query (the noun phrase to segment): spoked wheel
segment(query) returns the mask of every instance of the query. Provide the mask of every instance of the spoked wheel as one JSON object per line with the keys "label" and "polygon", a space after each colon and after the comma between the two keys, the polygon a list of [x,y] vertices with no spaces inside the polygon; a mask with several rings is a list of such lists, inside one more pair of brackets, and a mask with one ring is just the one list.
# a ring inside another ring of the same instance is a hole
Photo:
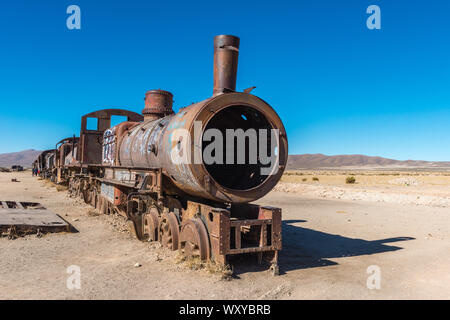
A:
{"label": "spoked wheel", "polygon": [[152,207],[151,209],[150,207],[149,213],[145,214],[144,219],[144,232],[145,236],[147,236],[149,241],[156,241],[158,240],[158,236],[159,216],[158,211],[156,207]]}
{"label": "spoked wheel", "polygon": [[158,230],[158,239],[162,246],[166,247],[173,251],[178,250],[179,244],[179,227],[177,218],[173,212],[169,212],[163,214],[159,223]]}
{"label": "spoked wheel", "polygon": [[210,247],[207,230],[204,224],[201,219],[197,218],[193,218],[183,223],[181,228],[180,237],[180,248],[183,255],[187,258],[198,258],[202,260],[206,260],[210,258]]}

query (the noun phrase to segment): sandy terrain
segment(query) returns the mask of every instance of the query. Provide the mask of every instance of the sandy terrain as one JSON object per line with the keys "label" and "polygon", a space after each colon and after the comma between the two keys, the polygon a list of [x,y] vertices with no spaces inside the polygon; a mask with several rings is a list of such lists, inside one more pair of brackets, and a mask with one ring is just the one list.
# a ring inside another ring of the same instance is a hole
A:
{"label": "sandy terrain", "polygon": [[[33,235],[12,240],[0,237],[0,299],[7,299],[190,299],[371,299],[450,298],[450,225],[449,212],[445,205],[398,203],[387,201],[352,200],[343,196],[367,190],[363,193],[409,195],[420,193],[443,198],[447,197],[448,185],[424,185],[421,177],[415,177],[421,184],[409,187],[386,183],[368,185],[356,174],[357,185],[347,186],[343,183],[327,182],[325,176],[318,175],[319,182],[312,182],[309,174],[307,182],[286,181],[281,184],[302,192],[272,192],[258,202],[283,208],[283,249],[280,255],[280,276],[272,277],[264,270],[251,263],[240,262],[235,267],[236,277],[230,281],[222,280],[220,276],[204,270],[191,270],[184,264],[176,263],[177,254],[150,243],[143,243],[133,239],[125,229],[121,217],[96,215],[91,208],[67,196],[66,192],[59,192],[52,186],[32,177],[29,172],[19,173],[0,173],[0,200],[21,200],[38,201],[70,222],[79,232],[72,233],[49,234],[40,239]],[[67,268],[70,264],[81,267],[81,290],[70,290],[66,288]],[[367,267],[377,265],[381,271],[381,289],[367,289]],[[344,195],[338,198],[321,195],[317,190],[333,193],[334,188],[344,190]],[[386,177],[387,181],[403,176]],[[13,177],[21,183],[11,183]],[[443,193],[435,195],[434,188]]]}
{"label": "sandy terrain", "polygon": [[[339,170],[329,171],[289,171],[282,178],[282,182],[277,185],[275,191],[299,193],[306,194],[317,198],[351,200],[358,200],[376,202],[386,202],[390,203],[420,205],[439,207],[450,207],[450,172],[427,172],[399,171],[343,171]],[[346,184],[346,177],[354,177],[357,182],[353,184]],[[315,181],[312,179],[319,179]]]}

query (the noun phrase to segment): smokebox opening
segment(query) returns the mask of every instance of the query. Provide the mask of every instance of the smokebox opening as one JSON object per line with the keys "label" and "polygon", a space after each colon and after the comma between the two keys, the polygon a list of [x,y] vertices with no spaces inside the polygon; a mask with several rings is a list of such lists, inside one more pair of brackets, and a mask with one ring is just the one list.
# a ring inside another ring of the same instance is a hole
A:
{"label": "smokebox opening", "polygon": [[[248,190],[259,186],[266,180],[268,176],[261,173],[261,168],[266,168],[270,167],[271,163],[261,163],[261,156],[270,156],[276,154],[276,150],[272,150],[271,141],[272,140],[271,131],[272,127],[264,114],[254,108],[243,105],[232,105],[221,110],[210,119],[203,133],[202,142],[203,162],[210,176],[220,185],[227,188],[237,190]],[[208,129],[217,129],[216,132],[220,131],[222,138],[221,148],[213,149],[213,143],[216,147],[221,143],[216,141],[216,138],[208,134]],[[260,145],[260,132],[262,132],[264,137],[267,141],[266,150],[261,150]],[[214,163],[207,159],[208,153],[215,159],[223,159],[223,161]],[[230,131],[226,129],[231,129],[234,135],[230,135]],[[265,133],[261,129],[266,129]]]}

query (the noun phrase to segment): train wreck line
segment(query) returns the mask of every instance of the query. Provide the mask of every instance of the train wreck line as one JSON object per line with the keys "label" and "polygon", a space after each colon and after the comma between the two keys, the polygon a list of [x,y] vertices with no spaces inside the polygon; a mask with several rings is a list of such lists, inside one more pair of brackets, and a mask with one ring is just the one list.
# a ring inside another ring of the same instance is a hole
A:
{"label": "train wreck line", "polygon": [[[105,214],[117,213],[126,217],[137,238],[143,241],[158,241],[170,250],[178,250],[187,258],[210,260],[225,266],[233,255],[255,254],[260,262],[268,260],[272,274],[278,274],[278,252],[282,249],[281,232],[281,209],[267,206],[261,206],[250,203],[269,193],[280,179],[286,166],[288,151],[286,131],[281,120],[273,108],[265,101],[250,93],[253,87],[241,92],[236,91],[237,68],[240,42],[238,36],[220,35],[214,38],[214,81],[212,97],[182,108],[176,113],[172,110],[173,94],[164,90],[150,90],[145,95],[145,107],[141,114],[121,109],[108,109],[95,111],[82,117],[80,136],[62,139],[55,145],[55,149],[43,152],[33,164],[40,176],[61,184],[67,184],[72,195],[79,197]],[[240,139],[241,148],[227,143],[213,152],[223,152],[225,161],[204,161],[203,154],[211,151],[207,131],[224,136],[231,130],[235,132],[268,132]],[[125,116],[127,120],[111,128],[111,118],[115,115]],[[87,128],[88,118],[93,118],[98,125],[94,128]],[[189,161],[173,162],[173,156],[187,157]],[[269,163],[276,167],[267,169]]]}

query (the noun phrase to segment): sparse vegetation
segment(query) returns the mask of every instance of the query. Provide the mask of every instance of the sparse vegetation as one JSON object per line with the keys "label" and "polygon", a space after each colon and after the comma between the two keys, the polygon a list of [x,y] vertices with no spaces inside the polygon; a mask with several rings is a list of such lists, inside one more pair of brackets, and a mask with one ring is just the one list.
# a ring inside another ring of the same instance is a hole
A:
{"label": "sparse vegetation", "polygon": [[303,178],[302,181],[305,182],[307,181],[307,178]]}
{"label": "sparse vegetation", "polygon": [[38,180],[42,180],[44,185],[47,187],[52,188],[50,187],[55,187],[58,192],[66,191],[68,190],[68,186],[59,184],[57,184],[49,180],[45,180],[41,178],[38,178]]}
{"label": "sparse vegetation", "polygon": [[352,184],[356,183],[356,178],[353,176],[350,176],[346,177],[346,183],[348,184]]}
{"label": "sparse vegetation", "polygon": [[91,217],[99,216],[100,214],[99,212],[93,209],[89,209],[91,210],[88,210],[87,214],[89,215],[87,216],[93,216]]}
{"label": "sparse vegetation", "polygon": [[[285,171],[281,180],[282,183],[293,183],[306,184],[311,183],[320,184],[312,177],[317,177],[322,185],[352,186],[368,187],[386,185],[400,185],[405,186],[408,184],[411,186],[423,185],[450,184],[450,171],[422,171],[418,172],[406,171],[396,171],[388,170],[384,171],[378,170],[367,170],[365,171],[359,170],[293,170],[291,171]],[[350,184],[346,183],[346,177],[355,177],[355,182]],[[301,171],[302,175],[296,173]]]}
{"label": "sparse vegetation", "polygon": [[284,174],[287,175],[304,175],[304,173],[296,170],[295,171],[289,170],[287,171],[285,171]]}
{"label": "sparse vegetation", "polygon": [[221,275],[221,278],[227,280],[231,279],[233,272],[229,265],[223,266],[212,261],[211,260],[205,261],[200,260],[198,257],[192,258],[187,258],[180,254],[175,259],[175,263],[184,263],[185,266],[192,270],[205,270],[211,274]]}
{"label": "sparse vegetation", "polygon": [[312,179],[313,181],[317,181],[318,183],[319,179],[318,177],[313,177]]}
{"label": "sparse vegetation", "polygon": [[56,190],[59,192],[68,190],[68,187],[63,185],[56,185]]}

